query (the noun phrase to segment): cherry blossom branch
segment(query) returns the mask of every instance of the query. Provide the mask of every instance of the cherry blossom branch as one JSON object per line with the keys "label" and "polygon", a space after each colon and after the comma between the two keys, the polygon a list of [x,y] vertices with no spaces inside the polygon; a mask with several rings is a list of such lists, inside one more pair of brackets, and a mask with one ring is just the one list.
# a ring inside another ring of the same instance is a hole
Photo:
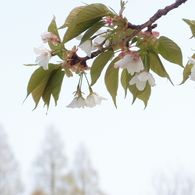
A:
{"label": "cherry blossom branch", "polygon": [[98,50],[94,52],[92,52],[91,57],[86,56],[86,57],[82,58],[86,60],[88,59],[91,59],[97,56],[101,53],[107,50],[112,48],[114,46],[119,44],[123,42],[128,42],[137,34],[143,29],[147,27],[151,29],[156,27],[156,24],[152,24],[156,21],[161,17],[165,15],[172,10],[179,7],[181,5],[186,2],[188,1],[186,0],[176,0],[176,2],[170,5],[165,7],[164,9],[160,9],[146,22],[141,25],[133,25],[130,23],[129,22],[128,28],[136,29],[135,30],[135,31],[126,37],[120,40],[114,42],[108,46],[105,47]]}

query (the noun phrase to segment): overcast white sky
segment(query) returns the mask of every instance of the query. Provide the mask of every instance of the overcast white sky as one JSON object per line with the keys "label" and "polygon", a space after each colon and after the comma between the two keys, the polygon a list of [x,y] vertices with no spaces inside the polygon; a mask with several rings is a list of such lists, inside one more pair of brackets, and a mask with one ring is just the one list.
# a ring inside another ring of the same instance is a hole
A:
{"label": "overcast white sky", "polygon": [[[143,110],[145,106],[138,99],[132,107],[131,103],[132,99],[131,94],[125,99],[121,89],[118,94],[118,109],[114,108],[111,98],[103,85],[103,79],[93,89],[107,99],[101,105],[91,109],[70,109],[66,108],[72,99],[72,92],[76,90],[77,77],[69,79],[65,78],[58,106],[51,105],[48,116],[41,102],[39,107],[33,112],[34,102],[30,96],[22,106],[26,93],[26,88],[29,79],[36,67],[26,67],[22,64],[34,63],[36,56],[33,51],[33,47],[39,47],[42,43],[40,34],[45,31],[54,15],[56,16],[58,27],[62,25],[67,15],[73,8],[82,4],[79,0],[70,1],[60,0],[35,0],[31,1],[19,0],[10,0],[6,1],[0,0],[1,51],[0,70],[0,89],[1,93],[0,110],[0,122],[8,134],[9,140],[17,159],[21,165],[27,185],[32,162],[35,158],[47,127],[53,125],[59,130],[65,142],[67,155],[71,157],[80,142],[84,142],[89,150],[92,161],[99,174],[102,189],[109,195],[143,195],[152,194],[151,179],[154,173],[166,170],[182,168],[193,173],[195,160],[194,150],[195,144],[194,112],[195,108],[195,83],[189,80],[182,86],[177,85],[182,81],[182,68],[176,65],[165,62],[167,70],[176,86],[172,86],[167,80],[154,75],[157,85],[152,88],[152,94],[147,109]],[[171,38],[182,48],[185,65],[187,61],[187,57],[192,55],[195,48],[195,43],[194,39],[189,40],[191,33],[187,25],[183,22],[181,18],[195,19],[194,13],[195,1],[188,0],[188,2],[159,20],[157,30],[162,35]],[[174,2],[174,0],[157,1],[153,0],[130,0],[126,6],[125,16],[134,24],[142,24],[159,9]],[[110,6],[115,10],[119,10],[119,0],[85,0],[86,3],[103,3]]]}

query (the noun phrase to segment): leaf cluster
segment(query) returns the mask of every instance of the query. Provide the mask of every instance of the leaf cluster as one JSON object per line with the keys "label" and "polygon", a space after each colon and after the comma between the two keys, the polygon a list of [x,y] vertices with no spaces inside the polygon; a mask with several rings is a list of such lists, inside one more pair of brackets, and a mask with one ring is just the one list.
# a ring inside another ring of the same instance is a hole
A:
{"label": "leaf cluster", "polygon": [[[48,30],[59,38],[60,42],[59,44],[55,45],[48,41],[49,46],[52,51],[52,55],[57,55],[61,61],[59,64],[49,64],[49,69],[45,70],[41,67],[36,70],[32,75],[28,84],[27,91],[27,98],[31,93],[35,104],[36,109],[41,98],[46,106],[49,107],[51,98],[52,96],[56,105],[58,100],[63,80],[65,73],[68,77],[73,76],[70,67],[75,64],[71,61],[70,66],[65,68],[62,66],[64,62],[68,63],[67,59],[64,59],[68,52],[70,53],[73,51],[68,51],[65,46],[67,42],[68,42],[79,35],[83,33],[82,39],[78,45],[80,45],[95,36],[97,31],[104,26],[108,27],[107,34],[109,41],[109,45],[103,48],[103,43],[97,52],[97,55],[93,55],[92,57],[96,57],[94,60],[90,69],[90,74],[91,80],[90,87],[92,87],[98,80],[103,73],[104,68],[105,70],[104,80],[107,90],[111,96],[114,104],[117,108],[117,96],[119,84],[120,84],[124,90],[125,98],[129,92],[131,93],[133,98],[132,103],[134,103],[136,99],[140,99],[146,107],[151,94],[151,87],[147,81],[146,86],[143,91],[138,90],[136,86],[128,84],[136,73],[132,75],[129,74],[126,69],[121,71],[113,65],[120,59],[116,54],[122,50],[121,44],[122,45],[130,50],[133,46],[139,54],[144,64],[144,71],[152,72],[161,77],[166,78],[173,84],[169,75],[165,68],[164,64],[162,62],[162,58],[169,62],[183,67],[182,58],[182,53],[180,47],[175,42],[164,36],[154,39],[150,37],[145,38],[137,34],[134,36],[128,42],[124,41],[130,35],[138,31],[137,30],[129,28],[127,24],[127,19],[117,15],[116,13],[104,5],[99,3],[76,7],[70,12],[63,25],[58,28],[54,17],[49,25]],[[108,17],[112,18],[115,24],[120,23],[120,25],[112,27],[106,26],[103,17]],[[182,83],[186,81],[190,73],[192,65],[190,65],[185,67],[184,72],[184,77]],[[195,22],[185,19],[183,20],[190,26],[193,36],[195,36]],[[77,55],[75,50],[72,56],[76,56],[78,62],[82,64],[86,64],[86,62],[90,57],[81,58]],[[66,29],[62,39],[60,38],[59,31],[61,29]],[[121,0],[121,9],[126,4]],[[152,31],[148,31],[149,32],[152,36]]]}

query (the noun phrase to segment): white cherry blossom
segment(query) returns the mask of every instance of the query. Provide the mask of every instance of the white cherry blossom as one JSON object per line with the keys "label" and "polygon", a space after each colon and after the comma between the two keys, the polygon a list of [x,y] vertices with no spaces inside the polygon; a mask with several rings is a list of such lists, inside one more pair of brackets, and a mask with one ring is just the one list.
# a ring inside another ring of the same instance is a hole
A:
{"label": "white cherry blossom", "polygon": [[86,100],[93,104],[95,107],[97,104],[100,105],[102,100],[108,100],[105,98],[100,96],[96,93],[92,92],[94,93],[92,93],[88,96]]}
{"label": "white cherry blossom", "polygon": [[39,48],[34,47],[34,50],[35,54],[39,55],[36,59],[35,61],[37,65],[42,66],[44,70],[47,70],[48,68],[48,64],[51,57],[51,51],[50,51],[42,45],[43,46],[37,47]]}
{"label": "white cherry blossom", "polygon": [[92,42],[93,41],[89,39],[89,40],[86,41],[82,43],[79,47],[80,48],[86,53],[88,57],[91,57],[91,52],[95,50],[96,48]]}
{"label": "white cherry blossom", "polygon": [[74,98],[71,103],[67,106],[65,107],[70,108],[79,108],[90,107],[94,107],[95,105],[91,102],[86,99],[85,100],[82,96],[78,96]]}
{"label": "white cherry blossom", "polygon": [[84,108],[85,106],[85,99],[81,96],[79,97],[75,97],[72,101],[67,107],[68,108]]}
{"label": "white cherry blossom", "polygon": [[144,67],[143,63],[141,59],[138,55],[130,54],[126,54],[125,56],[114,64],[114,67],[117,68],[127,69],[128,73],[130,73],[132,76],[135,72],[137,73],[143,70],[144,68]]}
{"label": "white cherry blossom", "polygon": [[41,34],[41,36],[43,43],[47,43],[48,41],[52,41],[51,40],[53,36],[54,35],[50,32],[45,32]]}
{"label": "white cherry blossom", "polygon": [[149,86],[153,86],[157,85],[155,83],[155,81],[151,73],[144,71],[142,72],[137,74],[130,80],[129,84],[132,85],[136,84],[137,89],[141,91],[143,91],[146,85],[147,80],[148,82],[151,85]]}
{"label": "white cherry blossom", "polygon": [[53,45],[57,46],[60,41],[58,37],[52,33],[50,32],[45,32],[41,34],[41,36],[43,43],[52,42],[53,44]]}

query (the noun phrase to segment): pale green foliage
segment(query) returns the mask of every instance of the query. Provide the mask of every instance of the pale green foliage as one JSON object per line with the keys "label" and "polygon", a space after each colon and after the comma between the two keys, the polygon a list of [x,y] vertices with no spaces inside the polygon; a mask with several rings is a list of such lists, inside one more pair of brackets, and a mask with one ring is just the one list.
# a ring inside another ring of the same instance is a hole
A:
{"label": "pale green foliage", "polygon": [[63,141],[60,136],[59,132],[53,128],[49,128],[46,132],[46,136],[41,149],[37,158],[35,162],[33,171],[35,174],[35,184],[34,189],[31,195],[85,195],[92,194],[101,195],[103,194],[100,189],[98,183],[98,176],[90,161],[89,156],[86,149],[83,145],[79,147],[75,157],[75,161],[74,165],[69,168],[67,159],[64,153],[64,146]]}
{"label": "pale green foliage", "polygon": [[18,164],[16,160],[8,143],[7,137],[1,125],[0,127],[0,194],[3,195],[19,195],[23,194],[23,187],[20,176],[20,172]]}
{"label": "pale green foliage", "polygon": [[90,194],[103,195],[103,192],[101,191],[99,186],[98,175],[95,169],[94,169],[90,160],[88,152],[86,148],[82,143],[78,148],[77,152],[76,153],[74,165],[72,173],[73,174],[74,182],[77,187],[78,193],[79,191],[78,195],[86,195]]}
{"label": "pale green foliage", "polygon": [[47,130],[46,135],[42,147],[40,151],[34,164],[34,171],[33,171],[35,175],[35,187],[36,191],[35,192],[40,190],[43,193],[50,195],[54,195],[61,194],[57,192],[64,190],[64,188],[61,182],[61,178],[66,174],[67,168],[67,161],[66,157],[64,153],[64,145],[62,140],[57,130],[56,130],[52,127],[51,127]]}

